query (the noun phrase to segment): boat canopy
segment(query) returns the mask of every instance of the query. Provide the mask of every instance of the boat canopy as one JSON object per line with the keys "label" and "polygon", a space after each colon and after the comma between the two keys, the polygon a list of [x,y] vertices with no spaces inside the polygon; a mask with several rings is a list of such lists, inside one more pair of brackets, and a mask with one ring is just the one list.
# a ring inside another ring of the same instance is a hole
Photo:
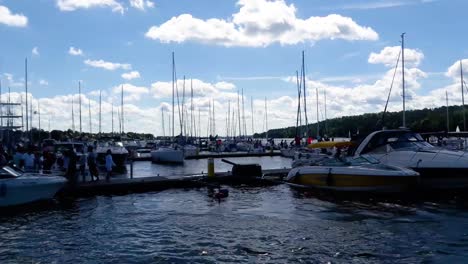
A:
{"label": "boat canopy", "polygon": [[362,154],[380,149],[389,145],[392,149],[396,150],[411,149],[418,150],[422,149],[433,148],[433,146],[427,142],[422,138],[420,134],[412,132],[408,130],[392,130],[388,131],[381,131],[374,133],[370,135],[371,138],[362,142],[362,144],[365,144],[360,152]]}

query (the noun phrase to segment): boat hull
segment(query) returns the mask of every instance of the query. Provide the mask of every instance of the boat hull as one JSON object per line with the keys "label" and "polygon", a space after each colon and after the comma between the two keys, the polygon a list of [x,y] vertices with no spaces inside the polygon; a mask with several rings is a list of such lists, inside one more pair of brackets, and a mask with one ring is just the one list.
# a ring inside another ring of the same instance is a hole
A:
{"label": "boat hull", "polygon": [[169,163],[180,164],[184,162],[184,154],[182,150],[180,149],[161,148],[159,149],[151,152],[151,159],[153,163]]}
{"label": "boat hull", "polygon": [[0,207],[5,207],[16,206],[44,200],[52,199],[55,195],[66,183],[66,179],[59,176],[43,176],[39,177],[23,177],[15,179],[8,179],[0,180]]}
{"label": "boat hull", "polygon": [[[115,167],[118,168],[125,168],[126,166],[128,155],[128,153],[112,153],[112,158],[115,164]],[[105,166],[105,156],[108,154],[104,153],[98,153],[97,156],[97,161],[100,166]]]}
{"label": "boat hull", "polygon": [[376,170],[372,170],[353,168],[351,172],[348,167],[303,167],[301,168],[293,169],[288,176],[288,184],[294,187],[304,189],[318,189],[338,191],[349,192],[403,192],[414,188],[419,182],[419,177],[417,173],[408,170],[389,172]]}

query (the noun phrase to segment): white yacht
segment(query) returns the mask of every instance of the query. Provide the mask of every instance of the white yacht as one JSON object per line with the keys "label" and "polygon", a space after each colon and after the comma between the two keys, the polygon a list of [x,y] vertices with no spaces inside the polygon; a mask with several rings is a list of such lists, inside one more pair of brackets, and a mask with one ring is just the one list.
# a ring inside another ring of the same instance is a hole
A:
{"label": "white yacht", "polygon": [[66,181],[65,177],[38,174],[24,173],[18,170],[8,166],[6,166],[0,169],[0,207],[15,206],[43,200],[52,199],[59,190],[65,185]]}
{"label": "white yacht", "polygon": [[427,142],[418,134],[406,129],[400,129],[396,130],[385,130],[373,132],[361,141],[356,148],[353,155],[358,156],[365,154],[374,157],[384,164],[399,166],[412,169],[420,173],[421,181],[421,187],[428,189],[457,189],[468,188],[468,153],[463,151],[455,151],[447,150],[435,147]]}
{"label": "white yacht", "polygon": [[103,143],[98,143],[96,150],[97,158],[98,163],[102,165],[105,164],[105,157],[107,154],[107,150],[111,150],[112,159],[116,165],[117,168],[125,168],[127,159],[129,154],[128,150],[123,146],[122,142],[101,142]]}

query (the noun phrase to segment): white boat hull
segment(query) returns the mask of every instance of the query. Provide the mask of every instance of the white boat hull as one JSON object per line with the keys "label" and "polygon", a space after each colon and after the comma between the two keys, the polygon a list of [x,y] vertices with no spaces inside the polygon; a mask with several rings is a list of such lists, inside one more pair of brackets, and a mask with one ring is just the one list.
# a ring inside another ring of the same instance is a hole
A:
{"label": "white boat hull", "polygon": [[151,152],[151,158],[152,162],[157,163],[183,163],[184,161],[184,153],[182,149],[164,148],[159,148],[159,149],[152,151]]}
{"label": "white boat hull", "polygon": [[66,179],[59,176],[48,176],[42,175],[40,176],[25,176],[17,178],[5,179],[0,180],[0,207],[15,206],[34,202],[44,200],[52,199],[55,195],[66,183]]}

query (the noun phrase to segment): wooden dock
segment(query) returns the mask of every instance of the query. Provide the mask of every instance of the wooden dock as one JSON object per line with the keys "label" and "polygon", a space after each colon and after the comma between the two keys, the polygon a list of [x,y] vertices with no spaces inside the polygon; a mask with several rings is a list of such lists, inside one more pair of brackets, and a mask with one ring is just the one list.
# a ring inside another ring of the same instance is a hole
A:
{"label": "wooden dock", "polygon": [[205,174],[190,175],[182,176],[157,176],[137,178],[111,178],[110,181],[106,181],[105,178],[99,181],[79,183],[73,188],[69,186],[64,191],[65,194],[69,194],[81,196],[108,194],[122,194],[136,192],[154,191],[175,188],[194,188],[224,184],[246,184],[265,185],[278,184],[280,179],[286,175],[290,169],[283,169],[262,170],[264,177],[249,177],[248,175],[239,177],[232,176],[231,172],[220,172],[211,177]]}

